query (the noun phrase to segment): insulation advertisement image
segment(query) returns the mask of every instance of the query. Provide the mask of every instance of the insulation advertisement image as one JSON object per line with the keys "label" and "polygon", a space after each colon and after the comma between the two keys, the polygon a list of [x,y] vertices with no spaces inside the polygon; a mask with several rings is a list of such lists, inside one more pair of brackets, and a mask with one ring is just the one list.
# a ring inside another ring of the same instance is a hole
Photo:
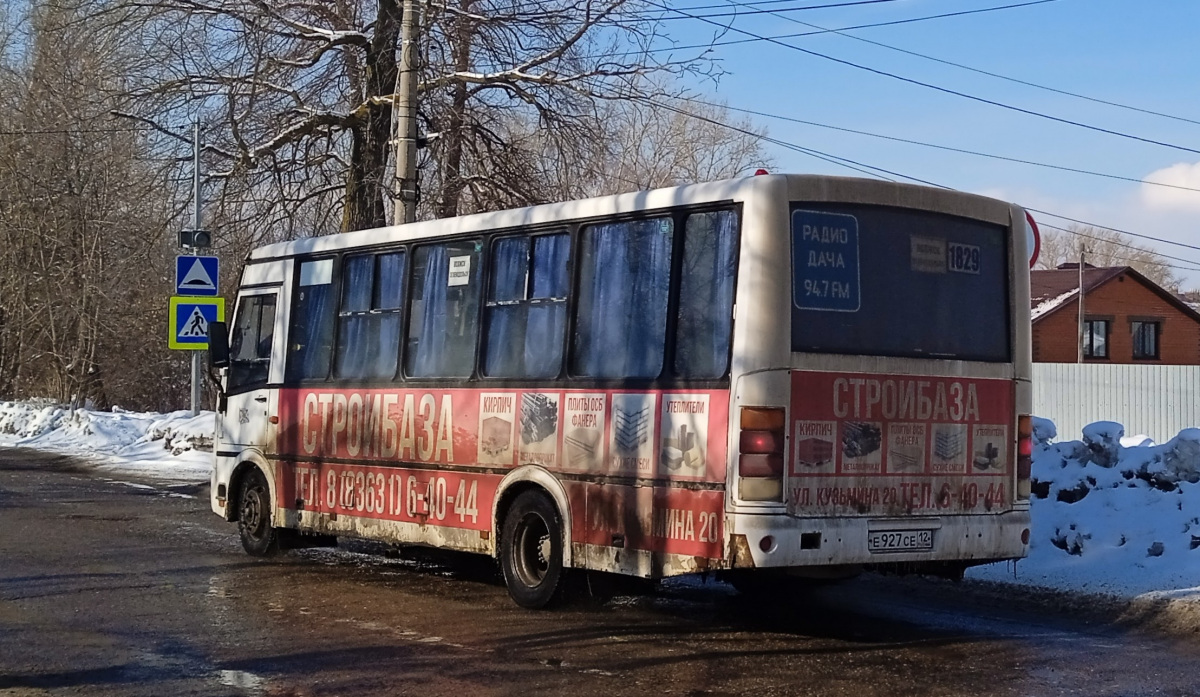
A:
{"label": "insulation advertisement image", "polygon": [[785,494],[790,511],[798,515],[887,515],[998,512],[1012,507],[1011,476],[1015,445],[1009,442],[1013,432],[1013,387],[1005,380],[950,377],[793,371],[789,432],[792,456]]}
{"label": "insulation advertisement image", "polygon": [[673,474],[681,474],[692,477],[701,476],[705,473],[709,418],[709,396],[702,394],[686,395],[664,395],[663,399],[660,431],[661,437],[659,461],[659,474],[665,476]]}

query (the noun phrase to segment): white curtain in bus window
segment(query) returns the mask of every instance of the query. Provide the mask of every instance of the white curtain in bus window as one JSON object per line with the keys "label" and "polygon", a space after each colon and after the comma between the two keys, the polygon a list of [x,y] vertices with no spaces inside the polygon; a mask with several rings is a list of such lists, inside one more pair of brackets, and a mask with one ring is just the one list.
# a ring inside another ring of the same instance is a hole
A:
{"label": "white curtain in bus window", "polygon": [[474,366],[480,292],[480,241],[470,241],[419,247],[414,251],[413,286],[405,361],[406,374],[413,377],[470,377]]}
{"label": "white curtain in bus window", "polygon": [[276,294],[244,296],[239,306],[236,320],[230,338],[230,367],[228,388],[230,392],[254,388],[267,382],[272,346],[276,306]]}
{"label": "white curtain in bus window", "polygon": [[336,376],[343,379],[385,379],[394,377],[399,356],[401,296],[404,285],[404,252],[397,253],[356,255],[347,257],[343,267],[341,303],[339,318]]}
{"label": "white curtain in bus window", "polygon": [[490,377],[553,377],[559,374],[562,359],[566,310],[565,302],[569,283],[569,238],[565,233],[532,237],[513,237],[497,240],[493,245],[489,269],[491,277],[487,305],[487,331],[485,343],[484,372]]}
{"label": "white curtain in bus window", "polygon": [[601,378],[655,378],[662,372],[672,251],[673,222],[669,217],[591,226],[584,229],[581,242],[580,283],[572,358],[572,372],[577,375]]}
{"label": "white curtain in bus window", "polygon": [[288,381],[319,379],[327,379],[333,340],[335,296],[332,283],[333,259],[321,260],[300,262],[300,278],[292,309],[288,345],[288,355],[285,376]]}
{"label": "white curtain in bus window", "polygon": [[683,377],[714,378],[723,376],[728,369],[732,323],[732,312],[737,254],[738,216],[735,211],[716,211],[690,215],[685,222],[685,237],[674,364],[676,374]]}

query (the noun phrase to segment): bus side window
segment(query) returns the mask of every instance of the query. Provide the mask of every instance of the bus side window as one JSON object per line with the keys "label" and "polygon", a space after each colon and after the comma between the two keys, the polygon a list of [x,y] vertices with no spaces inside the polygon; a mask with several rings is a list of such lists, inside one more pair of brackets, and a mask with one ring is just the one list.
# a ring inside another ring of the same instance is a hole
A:
{"label": "bus side window", "polygon": [[325,380],[328,375],[333,336],[333,312],[336,299],[332,284],[333,258],[300,262],[299,283],[293,304],[288,339],[288,352],[285,378],[289,381],[316,379]]}
{"label": "bus side window", "polygon": [[728,370],[732,327],[732,314],[738,247],[738,213],[726,210],[688,215],[685,224],[685,237],[674,363],[675,373],[681,377],[716,378],[723,376]]}
{"label": "bus side window", "polygon": [[276,305],[276,294],[244,296],[239,307],[230,340],[230,367],[228,386],[229,392],[238,392],[253,389],[268,382]]}
{"label": "bus side window", "polygon": [[475,362],[478,313],[481,296],[480,242],[476,240],[464,241],[418,247],[413,253],[413,287],[409,313],[409,325],[405,355],[405,373],[413,377],[471,377]]}
{"label": "bus side window", "polygon": [[336,376],[343,379],[392,378],[395,374],[399,357],[401,300],[404,283],[404,252],[374,255],[368,254],[348,256],[343,266],[341,304],[339,311],[338,342],[336,364]]}
{"label": "bus side window", "polygon": [[569,236],[564,233],[532,237],[510,237],[497,240],[492,247],[490,264],[491,278],[486,306],[487,326],[485,341],[484,374],[490,377],[553,377],[559,374],[562,362],[567,291],[569,284]]}
{"label": "bus side window", "polygon": [[603,378],[653,378],[659,376],[663,367],[672,251],[673,223],[669,216],[641,220],[595,225],[584,228],[581,238],[579,295],[571,360],[572,373],[581,376]]}

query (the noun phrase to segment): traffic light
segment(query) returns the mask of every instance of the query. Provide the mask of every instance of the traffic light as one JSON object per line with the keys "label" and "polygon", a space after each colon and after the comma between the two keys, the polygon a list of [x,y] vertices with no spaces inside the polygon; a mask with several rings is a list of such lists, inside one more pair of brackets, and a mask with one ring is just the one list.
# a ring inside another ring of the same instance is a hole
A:
{"label": "traffic light", "polygon": [[212,242],[212,232],[204,230],[181,230],[179,233],[179,245],[185,247],[204,248],[210,247]]}

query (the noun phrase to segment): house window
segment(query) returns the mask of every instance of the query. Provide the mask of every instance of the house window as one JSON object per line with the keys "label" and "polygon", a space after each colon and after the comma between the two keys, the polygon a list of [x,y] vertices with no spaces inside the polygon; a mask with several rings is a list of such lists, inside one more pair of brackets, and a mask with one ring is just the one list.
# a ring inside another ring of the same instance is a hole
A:
{"label": "house window", "polygon": [[1133,345],[1132,354],[1133,359],[1159,359],[1159,342],[1160,322],[1154,321],[1132,321],[1132,341]]}
{"label": "house window", "polygon": [[1108,358],[1108,337],[1110,324],[1109,320],[1089,320],[1085,320],[1084,335],[1084,356],[1088,358]]}

